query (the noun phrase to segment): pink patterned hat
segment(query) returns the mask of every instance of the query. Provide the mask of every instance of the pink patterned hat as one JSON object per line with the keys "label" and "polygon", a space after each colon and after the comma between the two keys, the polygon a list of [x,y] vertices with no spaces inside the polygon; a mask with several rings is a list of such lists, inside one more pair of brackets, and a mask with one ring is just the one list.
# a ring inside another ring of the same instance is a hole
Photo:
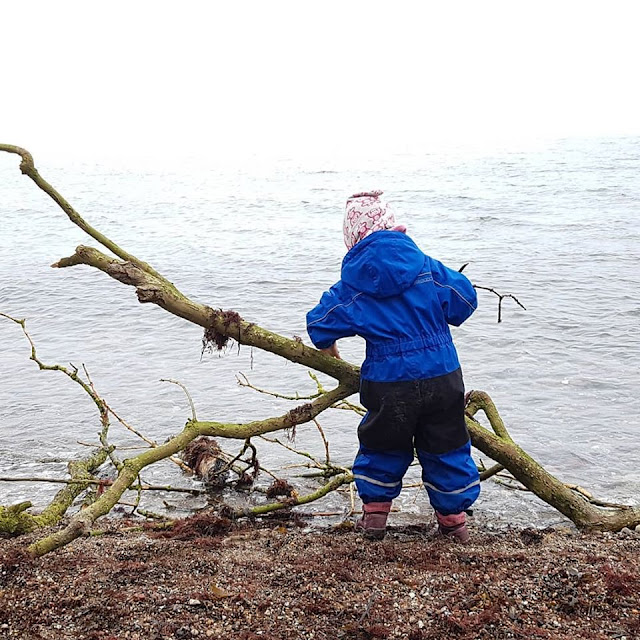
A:
{"label": "pink patterned hat", "polygon": [[376,189],[376,191],[356,193],[347,200],[343,229],[345,244],[349,250],[362,239],[379,230],[394,230],[406,232],[406,227],[402,225],[396,225],[394,214],[389,204],[379,198],[383,192]]}

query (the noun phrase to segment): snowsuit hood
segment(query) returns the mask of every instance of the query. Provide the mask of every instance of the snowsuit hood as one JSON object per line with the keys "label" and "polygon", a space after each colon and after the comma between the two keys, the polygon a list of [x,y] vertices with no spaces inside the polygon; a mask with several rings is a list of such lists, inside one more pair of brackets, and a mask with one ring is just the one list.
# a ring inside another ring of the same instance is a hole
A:
{"label": "snowsuit hood", "polygon": [[341,276],[344,283],[375,298],[385,298],[401,294],[411,286],[424,267],[425,255],[409,237],[400,231],[376,231],[356,244],[346,255],[343,260]]}

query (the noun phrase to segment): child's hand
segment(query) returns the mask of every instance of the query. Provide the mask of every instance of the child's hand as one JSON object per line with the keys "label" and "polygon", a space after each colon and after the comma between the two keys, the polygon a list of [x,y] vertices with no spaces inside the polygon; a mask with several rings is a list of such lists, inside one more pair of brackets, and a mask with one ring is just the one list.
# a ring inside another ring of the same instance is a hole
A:
{"label": "child's hand", "polygon": [[330,347],[323,349],[319,350],[338,359],[341,359],[341,357],[337,347],[337,343],[335,341]]}

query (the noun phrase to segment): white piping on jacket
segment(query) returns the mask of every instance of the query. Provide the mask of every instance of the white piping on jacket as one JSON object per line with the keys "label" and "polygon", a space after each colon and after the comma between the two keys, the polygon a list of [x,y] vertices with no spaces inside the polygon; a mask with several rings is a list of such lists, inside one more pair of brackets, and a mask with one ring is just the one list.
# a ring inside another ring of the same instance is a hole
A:
{"label": "white piping on jacket", "polygon": [[360,292],[353,296],[350,302],[346,303],[340,303],[336,305],[327,311],[324,316],[308,324],[308,328],[309,327],[323,320],[333,311],[339,307],[343,306],[345,307],[349,306],[361,295],[363,295],[363,292]]}
{"label": "white piping on jacket", "polygon": [[464,296],[453,287],[449,285],[445,285],[438,282],[434,279],[433,281],[435,285],[439,286],[443,288],[448,288],[452,290],[460,298],[473,310],[477,308],[471,304]]}

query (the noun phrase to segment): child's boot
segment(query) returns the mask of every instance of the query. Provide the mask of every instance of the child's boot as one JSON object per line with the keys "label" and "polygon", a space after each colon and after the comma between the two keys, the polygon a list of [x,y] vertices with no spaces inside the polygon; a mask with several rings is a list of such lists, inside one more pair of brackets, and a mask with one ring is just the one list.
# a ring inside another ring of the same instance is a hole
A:
{"label": "child's boot", "polygon": [[363,516],[356,522],[356,529],[361,529],[366,537],[370,539],[380,540],[384,538],[386,533],[386,521],[391,508],[391,501],[387,502],[371,502],[363,505]]}
{"label": "child's boot", "polygon": [[468,542],[470,535],[466,523],[466,516],[465,512],[458,513],[456,514],[444,515],[436,511],[436,515],[438,523],[439,534],[446,537],[455,539],[462,543]]}

